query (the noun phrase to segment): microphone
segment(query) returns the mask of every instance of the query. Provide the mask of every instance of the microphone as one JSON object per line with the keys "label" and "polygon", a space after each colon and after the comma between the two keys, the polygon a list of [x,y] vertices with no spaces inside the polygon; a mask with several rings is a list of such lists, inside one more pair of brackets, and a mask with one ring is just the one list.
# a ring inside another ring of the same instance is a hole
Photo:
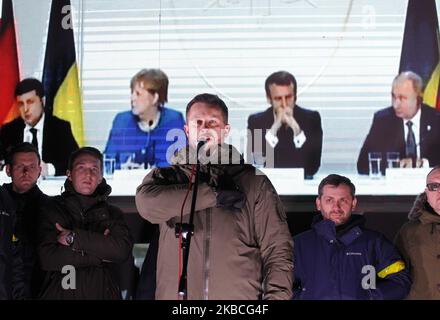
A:
{"label": "microphone", "polygon": [[207,141],[203,139],[199,139],[197,145],[197,154],[200,149],[201,148],[205,145]]}

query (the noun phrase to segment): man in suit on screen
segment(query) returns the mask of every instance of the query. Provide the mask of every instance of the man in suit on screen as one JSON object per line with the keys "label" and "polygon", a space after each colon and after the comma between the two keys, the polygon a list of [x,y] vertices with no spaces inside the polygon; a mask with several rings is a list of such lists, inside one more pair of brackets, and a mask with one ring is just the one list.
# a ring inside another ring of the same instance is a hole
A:
{"label": "man in suit on screen", "polygon": [[414,167],[424,159],[429,162],[429,166],[434,166],[440,164],[440,113],[427,105],[423,104],[423,83],[421,77],[415,73],[410,71],[405,71],[395,77],[392,84],[392,106],[378,111],[374,114],[373,123],[361,149],[357,163],[357,169],[360,174],[369,174],[369,168],[368,154],[371,152],[378,152],[382,154],[381,169],[383,175],[387,164],[387,152],[399,152],[401,162],[408,163]]}
{"label": "man in suit on screen", "polygon": [[4,159],[9,148],[23,142],[28,142],[34,145],[37,149],[42,159],[42,176],[61,176],[66,174],[68,158],[72,152],[78,149],[78,144],[73,136],[69,122],[60,119],[45,111],[44,102],[44,90],[42,84],[39,80],[32,78],[26,78],[17,84],[15,91],[16,104],[21,116],[3,126],[0,131],[0,158]]}
{"label": "man in suit on screen", "polygon": [[309,110],[296,105],[297,95],[297,85],[295,77],[287,71],[279,71],[270,75],[265,82],[266,97],[271,107],[262,112],[251,115],[248,119],[248,156],[257,166],[262,156],[265,160],[264,166],[278,168],[304,168],[305,178],[311,178],[318,171],[321,162],[322,144],[322,131],[320,114],[316,111]]}

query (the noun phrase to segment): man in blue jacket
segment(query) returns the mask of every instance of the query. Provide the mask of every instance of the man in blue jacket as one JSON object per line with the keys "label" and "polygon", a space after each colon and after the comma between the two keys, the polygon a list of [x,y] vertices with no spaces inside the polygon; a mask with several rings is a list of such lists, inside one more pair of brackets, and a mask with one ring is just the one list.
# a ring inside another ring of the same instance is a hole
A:
{"label": "man in blue jacket", "polygon": [[392,244],[380,233],[363,228],[364,217],[360,215],[351,215],[357,204],[355,193],[355,187],[349,179],[343,176],[332,174],[322,180],[318,190],[319,194],[316,200],[316,207],[322,213],[314,221],[312,229],[298,235],[294,239],[294,256],[295,266],[294,299],[404,299],[408,294],[411,284],[409,272],[400,255]]}

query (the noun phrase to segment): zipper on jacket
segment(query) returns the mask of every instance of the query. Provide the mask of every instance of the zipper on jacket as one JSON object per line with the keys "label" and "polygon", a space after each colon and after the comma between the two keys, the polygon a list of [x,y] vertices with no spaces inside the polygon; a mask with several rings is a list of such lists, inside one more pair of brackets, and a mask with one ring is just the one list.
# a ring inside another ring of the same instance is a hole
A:
{"label": "zipper on jacket", "polygon": [[82,219],[83,226],[85,226],[85,216],[83,210],[81,210],[83,209],[79,210],[80,215]]}
{"label": "zipper on jacket", "polygon": [[342,298],[342,283],[341,278],[342,270],[343,263],[339,262],[344,261],[345,255],[344,245],[337,239],[336,239],[331,242],[335,251],[334,257],[337,257],[336,266],[335,266],[337,270],[335,275],[336,277],[337,289],[338,299],[341,300]]}
{"label": "zipper on jacket", "polygon": [[205,217],[206,226],[204,234],[204,262],[203,279],[204,283],[203,290],[203,300],[209,300],[209,293],[210,259],[210,244],[212,229],[211,225],[212,223],[212,209],[208,207]]}

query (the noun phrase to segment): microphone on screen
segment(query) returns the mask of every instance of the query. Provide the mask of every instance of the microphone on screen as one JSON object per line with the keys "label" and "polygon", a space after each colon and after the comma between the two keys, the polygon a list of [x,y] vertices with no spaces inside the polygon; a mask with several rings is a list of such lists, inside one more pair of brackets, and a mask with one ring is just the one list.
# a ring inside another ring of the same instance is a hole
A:
{"label": "microphone on screen", "polygon": [[208,142],[204,139],[199,139],[197,145],[197,152],[198,154],[199,150]]}

